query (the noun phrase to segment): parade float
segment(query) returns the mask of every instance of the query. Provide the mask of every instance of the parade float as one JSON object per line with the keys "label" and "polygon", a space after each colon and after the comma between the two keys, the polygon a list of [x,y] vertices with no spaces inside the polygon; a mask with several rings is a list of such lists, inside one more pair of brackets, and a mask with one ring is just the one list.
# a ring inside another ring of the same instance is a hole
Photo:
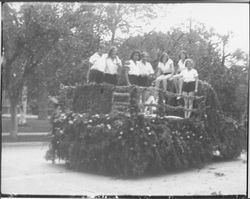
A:
{"label": "parade float", "polygon": [[214,160],[228,160],[237,157],[246,146],[246,130],[234,120],[224,115],[222,111],[215,90],[207,83],[199,80],[199,90],[195,97],[191,118],[183,118],[184,113],[183,100],[186,96],[182,96],[181,100],[176,100],[177,95],[173,92],[164,92],[153,87],[121,86],[116,86],[108,84],[88,84],[62,88],[52,119],[52,136],[49,150],[46,155],[46,159],[55,162],[56,159],[63,160],[68,167],[75,170],[124,177],[131,177],[176,170],[199,167]]}

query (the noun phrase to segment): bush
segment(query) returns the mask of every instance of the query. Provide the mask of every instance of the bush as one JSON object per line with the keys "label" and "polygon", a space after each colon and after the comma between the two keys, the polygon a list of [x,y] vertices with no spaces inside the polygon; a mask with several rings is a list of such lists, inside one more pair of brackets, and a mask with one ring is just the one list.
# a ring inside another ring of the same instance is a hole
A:
{"label": "bush", "polygon": [[150,118],[146,118],[142,115],[132,118],[123,115],[115,116],[104,114],[89,115],[70,112],[71,113],[63,114],[53,122],[60,122],[60,128],[58,128],[53,138],[54,148],[58,158],[67,160],[71,168],[121,176],[138,176],[149,172],[164,171],[175,169],[187,168],[193,166],[199,166],[211,159],[211,147],[208,140],[209,138],[204,129],[203,123],[190,120],[169,120],[163,117]]}

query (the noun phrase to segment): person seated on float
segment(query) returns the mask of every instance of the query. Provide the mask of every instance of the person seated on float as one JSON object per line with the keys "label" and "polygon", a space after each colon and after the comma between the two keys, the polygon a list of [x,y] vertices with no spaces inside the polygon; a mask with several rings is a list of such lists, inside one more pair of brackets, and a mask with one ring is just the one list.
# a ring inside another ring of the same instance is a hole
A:
{"label": "person seated on float", "polygon": [[170,59],[168,54],[165,51],[160,58],[160,60],[157,69],[157,77],[155,81],[155,87],[159,89],[161,81],[163,84],[163,90],[166,91],[167,91],[167,81],[172,77],[173,77],[175,71],[172,59]]}
{"label": "person seated on float", "polygon": [[[139,64],[139,72],[138,81],[138,85],[142,87],[146,87],[150,86],[150,82],[154,74],[154,71],[151,64],[148,61],[148,53],[146,52],[142,52],[141,55],[141,61],[140,59],[138,66]],[[145,91],[143,91],[142,94],[142,102],[144,105],[146,98]]]}
{"label": "person seated on float", "polygon": [[101,83],[103,82],[104,74],[104,69],[105,65],[103,64],[103,60],[107,55],[108,54],[104,54],[104,48],[103,46],[99,46],[98,51],[95,53],[89,58],[90,68],[87,73],[87,83],[91,82],[96,83]]}
{"label": "person seated on float", "polygon": [[131,55],[130,58],[130,60],[125,62],[125,78],[128,86],[129,85],[139,85],[139,65],[140,55],[140,51],[136,50],[134,50]]}
{"label": "person seated on float", "polygon": [[122,62],[121,61],[117,55],[117,48],[113,46],[114,47],[111,47],[108,53],[108,55],[105,60],[104,81],[105,82],[111,84],[117,85],[118,81],[118,75],[119,71],[122,66]]}
{"label": "person seated on float", "polygon": [[[184,107],[187,109],[192,109],[193,107],[193,98],[187,98],[184,96],[190,97],[194,96],[194,95],[198,90],[198,73],[196,69],[194,69],[194,61],[191,59],[186,59],[185,63],[185,67],[187,67],[180,73],[181,81],[183,82],[183,86],[181,89],[182,94],[184,97]],[[191,115],[191,111],[184,111],[184,114],[185,118],[189,118]]]}
{"label": "person seated on float", "polygon": [[[185,65],[185,61],[188,57],[187,52],[185,50],[181,50],[179,56],[179,60],[177,65],[176,74],[175,76],[174,74],[173,80],[175,85],[176,91],[179,95],[181,95],[180,89],[181,91],[182,83],[181,76],[179,74],[186,68]],[[181,98],[178,95],[177,100]]]}
{"label": "person seated on float", "polygon": [[149,57],[147,52],[142,52],[141,55],[141,61],[139,61],[139,70],[138,85],[143,87],[147,87],[151,85],[151,80],[152,80],[155,73],[152,67],[152,66],[148,60]]}

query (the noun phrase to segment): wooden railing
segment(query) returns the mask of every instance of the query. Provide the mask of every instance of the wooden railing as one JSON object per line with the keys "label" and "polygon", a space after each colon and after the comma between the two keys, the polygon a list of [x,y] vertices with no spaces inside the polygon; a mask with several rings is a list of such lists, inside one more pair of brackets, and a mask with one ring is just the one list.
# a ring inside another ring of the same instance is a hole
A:
{"label": "wooden railing", "polygon": [[[138,109],[139,113],[144,111],[146,107],[156,107],[158,110],[163,108],[164,112],[169,111],[177,111],[175,112],[184,111],[190,111],[196,113],[200,116],[205,113],[206,108],[205,103],[205,97],[203,96],[191,96],[181,95],[167,91],[164,91],[160,89],[156,89],[155,87],[136,87],[138,94],[139,92],[139,97],[137,100]],[[143,94],[148,94],[158,98],[159,97],[159,93],[164,95],[162,96],[165,97],[179,97],[187,99],[192,99],[197,101],[198,103],[198,108],[190,109],[188,109],[182,106],[174,106],[163,103],[157,104],[145,104],[145,100],[141,100]],[[125,107],[129,108],[129,106],[131,106],[130,102],[131,98],[129,92],[131,88],[131,86],[116,86],[114,90],[112,100],[112,111],[117,110],[117,107]],[[127,97],[127,101],[126,102],[122,101],[124,102],[115,101],[116,96],[117,97]]]}

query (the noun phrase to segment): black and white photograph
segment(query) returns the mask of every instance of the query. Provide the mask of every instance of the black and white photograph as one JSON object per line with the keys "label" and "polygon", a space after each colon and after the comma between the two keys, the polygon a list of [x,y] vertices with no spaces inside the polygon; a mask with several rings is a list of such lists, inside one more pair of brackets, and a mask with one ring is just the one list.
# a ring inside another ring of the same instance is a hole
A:
{"label": "black and white photograph", "polygon": [[249,62],[249,2],[237,3],[194,3],[186,1],[185,3],[141,2],[131,3],[110,1],[104,2],[40,2],[2,2],[1,7],[1,133],[1,197],[23,197],[76,196],[90,198],[112,196],[116,198],[124,196],[175,196],[226,197],[248,198],[248,183],[249,84],[248,80]]}

